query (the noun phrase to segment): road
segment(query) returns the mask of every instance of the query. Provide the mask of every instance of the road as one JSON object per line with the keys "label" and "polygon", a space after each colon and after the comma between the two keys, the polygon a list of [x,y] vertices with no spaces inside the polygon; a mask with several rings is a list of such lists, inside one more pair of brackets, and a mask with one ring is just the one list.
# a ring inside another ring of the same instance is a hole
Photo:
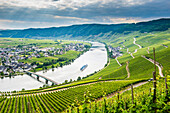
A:
{"label": "road", "polygon": [[127,78],[130,78],[129,66],[129,62],[127,60],[126,64],[127,62],[126,69],[128,76]]}
{"label": "road", "polygon": [[122,66],[118,60],[117,57],[115,59],[120,66]]}
{"label": "road", "polygon": [[[141,86],[149,82],[147,81],[143,82],[141,82],[133,85],[133,88]],[[131,90],[131,89],[130,85],[128,86],[124,89],[120,91],[119,92],[119,94],[121,94],[129,90]],[[107,99],[111,98],[117,94],[118,92],[114,92],[112,93],[111,94],[106,96]],[[98,99],[99,101],[104,99],[102,98],[104,97],[102,97]]]}
{"label": "road", "polygon": [[[156,66],[157,66],[159,71],[159,75],[162,77],[164,77],[163,73],[162,72],[162,68],[164,68],[160,66],[158,62],[156,62]],[[150,59],[146,58],[146,56],[141,56],[144,58],[154,64],[154,60],[150,58],[148,58]]]}
{"label": "road", "polygon": [[137,45],[140,49],[143,47],[138,44],[136,44],[136,38],[134,38],[133,44]]}

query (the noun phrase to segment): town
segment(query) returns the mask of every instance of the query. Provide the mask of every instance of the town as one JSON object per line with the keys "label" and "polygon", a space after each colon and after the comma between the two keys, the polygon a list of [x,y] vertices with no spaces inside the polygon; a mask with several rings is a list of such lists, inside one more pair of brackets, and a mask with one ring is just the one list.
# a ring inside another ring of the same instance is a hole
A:
{"label": "town", "polygon": [[109,56],[113,58],[115,58],[123,55],[121,51],[119,51],[119,50],[123,49],[119,47],[115,47],[115,48],[109,45],[108,48],[109,52]]}
{"label": "town", "polygon": [[[64,54],[68,51],[72,50],[73,51],[77,51],[81,52],[86,51],[89,46],[82,43],[68,43],[70,44],[66,44],[62,45],[62,48],[48,47],[44,47],[44,48],[36,46],[35,44],[23,45],[19,45],[9,48],[0,48],[0,60],[1,58],[0,67],[0,76],[9,76],[14,75],[18,73],[22,73],[25,70],[29,70],[34,69],[38,67],[39,63],[31,62],[33,63],[25,63],[20,61],[24,60],[28,60],[34,58],[40,58],[47,57],[47,58],[51,56],[59,55],[63,55]],[[52,62],[54,63],[58,62],[56,61],[57,62]],[[41,65],[40,67],[42,67]]]}

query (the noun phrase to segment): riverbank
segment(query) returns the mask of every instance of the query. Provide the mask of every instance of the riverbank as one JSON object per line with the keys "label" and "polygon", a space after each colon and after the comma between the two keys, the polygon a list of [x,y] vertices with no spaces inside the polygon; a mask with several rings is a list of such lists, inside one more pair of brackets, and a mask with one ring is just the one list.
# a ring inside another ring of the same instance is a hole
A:
{"label": "riverbank", "polygon": [[[97,42],[92,42],[93,50],[88,51],[84,53],[79,57],[73,61],[70,65],[66,65],[62,67],[54,68],[54,70],[50,69],[46,72],[41,71],[37,72],[36,73],[47,77],[61,84],[61,83],[65,82],[69,83],[71,81],[77,81],[77,78],[80,77],[85,77],[85,76],[98,71],[102,69],[105,65],[107,62],[107,53],[105,49],[105,45]],[[29,79],[29,82],[24,78],[31,78],[31,77],[27,75],[23,75],[22,80],[21,79],[20,77],[13,78],[16,80],[9,79],[11,80],[6,79],[8,80],[4,79],[0,84],[1,85],[8,86],[9,83],[11,86],[10,90],[5,89],[5,86],[4,88],[0,88],[1,91],[14,91],[12,90],[11,90],[14,83],[13,82],[11,81],[18,81],[14,84],[18,86],[16,87],[18,88],[14,88],[14,90],[19,91],[24,88],[25,90],[32,89],[36,89],[29,86],[29,83],[33,83],[36,82],[36,87],[41,87],[44,85],[40,83],[39,84],[36,78]],[[84,64],[88,64],[88,66],[84,71],[80,71],[80,69]],[[17,85],[18,84],[20,84],[20,82],[25,84],[21,85]],[[44,80],[40,78],[41,81],[45,81]]]}

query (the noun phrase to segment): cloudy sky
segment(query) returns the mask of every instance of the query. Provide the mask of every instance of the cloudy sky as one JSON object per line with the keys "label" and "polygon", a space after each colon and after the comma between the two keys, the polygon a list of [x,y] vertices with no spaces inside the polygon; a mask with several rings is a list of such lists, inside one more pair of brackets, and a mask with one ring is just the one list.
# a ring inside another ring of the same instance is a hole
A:
{"label": "cloudy sky", "polygon": [[66,26],[75,24],[98,23],[104,24],[131,23],[150,20],[155,19],[162,18],[162,17],[166,18],[170,17],[170,0],[0,0],[0,29],[17,29],[30,28],[49,27]]}

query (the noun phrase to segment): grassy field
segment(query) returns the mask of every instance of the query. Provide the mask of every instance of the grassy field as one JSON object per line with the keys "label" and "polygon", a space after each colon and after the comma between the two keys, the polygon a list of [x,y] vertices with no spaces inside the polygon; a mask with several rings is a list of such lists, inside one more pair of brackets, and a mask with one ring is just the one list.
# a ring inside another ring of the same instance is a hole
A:
{"label": "grassy field", "polygon": [[65,58],[70,60],[73,59],[77,58],[78,55],[82,53],[83,52],[73,51],[71,50],[65,53],[66,54],[58,55],[54,55],[54,58]]}
{"label": "grassy field", "polygon": [[[19,60],[19,62],[29,63],[30,64],[34,62],[39,63],[41,65],[43,65],[43,63],[55,61],[53,60],[57,60],[56,61],[60,58],[65,59],[64,61],[58,61],[58,62],[53,64],[51,65],[46,66],[48,70],[49,69],[52,68],[52,65],[55,67],[59,67],[61,63],[62,63],[64,66],[66,62],[70,62],[70,60],[74,60],[75,59],[81,54],[82,54],[82,52],[76,51],[69,51],[64,54],[60,55],[49,56],[47,57],[42,57],[38,58],[34,57],[26,60]],[[43,70],[43,68],[36,68],[35,71],[39,71]]]}
{"label": "grassy field", "polygon": [[57,41],[47,39],[41,40],[34,39],[20,38],[0,38],[0,48],[13,47],[13,46],[22,45],[36,44],[37,46],[41,48],[48,47],[62,48],[62,45],[66,44],[75,43],[82,43],[87,45],[91,45],[90,43],[79,41],[59,40],[55,40]]}
{"label": "grassy field", "polygon": [[41,64],[48,61],[57,60],[59,58],[64,58],[68,59],[68,60],[77,58],[78,55],[82,53],[83,52],[73,51],[70,51],[66,52],[67,53],[61,55],[57,55],[45,57],[38,58],[34,57],[26,60],[18,60],[21,62],[30,63],[35,62],[39,62]]}
{"label": "grassy field", "polygon": [[52,47],[61,48],[62,46],[61,44],[57,44],[59,43],[54,41],[55,40],[39,40],[33,39],[19,38],[0,38],[0,48],[11,47],[19,45],[24,45],[35,44],[39,47],[43,47],[41,48],[46,47]]}

